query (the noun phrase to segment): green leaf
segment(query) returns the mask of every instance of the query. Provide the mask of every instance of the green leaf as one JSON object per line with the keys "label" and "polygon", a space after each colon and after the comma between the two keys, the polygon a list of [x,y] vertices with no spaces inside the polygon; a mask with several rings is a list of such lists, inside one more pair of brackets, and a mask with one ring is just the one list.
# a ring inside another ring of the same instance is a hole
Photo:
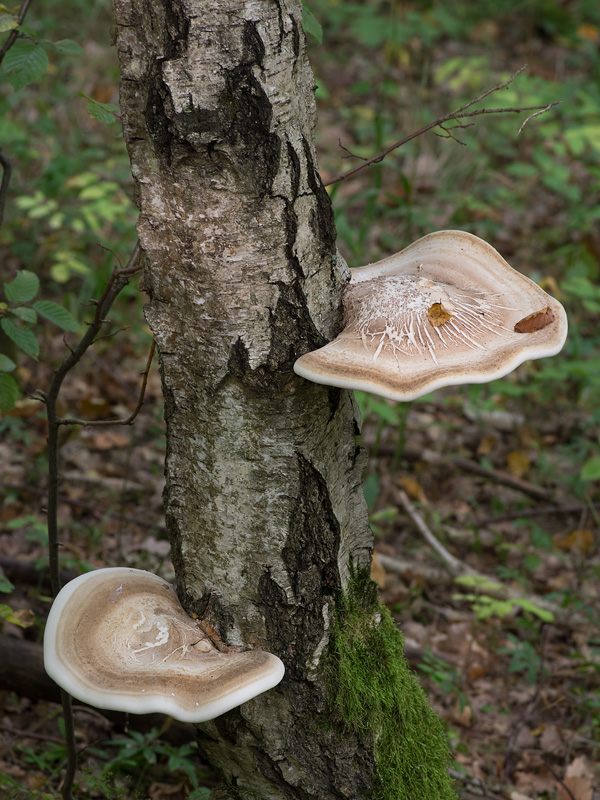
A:
{"label": "green leaf", "polygon": [[16,368],[16,364],[9,357],[4,354],[0,354],[0,372],[11,372]]}
{"label": "green leaf", "polygon": [[21,270],[16,276],[14,280],[10,283],[5,283],[4,287],[7,299],[12,302],[19,303],[27,302],[33,299],[39,290],[39,280],[35,273],[25,270]]}
{"label": "green leaf", "polygon": [[14,309],[10,309],[10,312],[16,316],[20,319],[27,323],[34,324],[37,320],[37,315],[34,309],[26,306],[22,306]]}
{"label": "green leaf", "polygon": [[111,123],[116,121],[115,113],[120,111],[119,106],[109,103],[102,103],[97,101],[81,92],[77,94],[89,101],[86,107],[90,117],[101,123],[106,124]]}
{"label": "green leaf", "polygon": [[0,593],[9,593],[13,591],[14,585],[6,578],[7,577],[0,572]]}
{"label": "green leaf", "polygon": [[75,331],[79,329],[80,325],[67,309],[60,305],[51,301],[42,300],[33,303],[33,308],[40,314],[64,330],[71,331]]}
{"label": "green leaf", "polygon": [[53,46],[59,53],[71,55],[82,55],[84,52],[81,46],[75,41],[67,39],[57,41],[43,40],[43,44]]}
{"label": "green leaf", "polygon": [[492,591],[497,591],[502,589],[502,585],[498,582],[483,575],[463,575],[455,578],[455,582],[459,585],[476,589],[481,592]]}
{"label": "green leaf", "polygon": [[16,91],[38,79],[45,73],[49,63],[48,57],[43,47],[28,40],[18,39],[7,53],[4,60],[3,66],[8,75],[8,80]]}
{"label": "green leaf", "polygon": [[7,411],[13,408],[20,395],[19,387],[13,377],[3,372],[0,375],[0,411]]}
{"label": "green leaf", "polygon": [[590,459],[583,465],[580,476],[582,480],[596,480],[600,479],[600,455]]}
{"label": "green leaf", "polygon": [[18,25],[18,18],[4,11],[0,12],[0,33],[3,33],[9,30],[16,28]]}
{"label": "green leaf", "polygon": [[20,328],[11,320],[7,318],[3,318],[0,322],[3,331],[15,344],[27,354],[37,360],[39,352],[39,344],[33,332],[27,328]]}
{"label": "green leaf", "polygon": [[306,33],[312,35],[321,44],[323,40],[323,31],[321,25],[311,10],[307,7],[303,5],[302,14],[302,19],[303,27]]}
{"label": "green leaf", "polygon": [[519,598],[514,600],[514,604],[531,613],[537,616],[545,622],[550,623],[554,621],[554,617],[553,613],[536,605],[534,602],[526,598]]}

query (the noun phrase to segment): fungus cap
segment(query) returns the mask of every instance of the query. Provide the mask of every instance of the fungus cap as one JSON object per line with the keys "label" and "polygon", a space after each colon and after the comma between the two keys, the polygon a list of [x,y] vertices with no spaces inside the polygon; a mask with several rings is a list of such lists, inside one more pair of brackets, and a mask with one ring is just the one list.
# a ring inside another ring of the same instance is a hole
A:
{"label": "fungus cap", "polygon": [[297,374],[314,382],[344,388],[365,390],[393,400],[409,401],[447,385],[487,382],[506,375],[526,360],[554,355],[563,347],[567,332],[567,319],[563,306],[528,278],[512,268],[492,246],[472,234],[460,231],[438,231],[425,236],[398,253],[373,264],[352,270],[352,277],[344,295],[345,327],[336,339],[319,349],[301,356],[293,367]]}
{"label": "fungus cap", "polygon": [[97,707],[139,714],[159,712],[187,722],[202,722],[220,715],[278,684],[284,675],[284,666],[276,656],[260,650],[240,652],[220,652],[183,609],[172,586],[158,576],[142,570],[123,568],[106,568],[82,575],[68,583],[57,595],[48,618],[44,639],[44,659],[46,671],[55,682],[76,698]]}

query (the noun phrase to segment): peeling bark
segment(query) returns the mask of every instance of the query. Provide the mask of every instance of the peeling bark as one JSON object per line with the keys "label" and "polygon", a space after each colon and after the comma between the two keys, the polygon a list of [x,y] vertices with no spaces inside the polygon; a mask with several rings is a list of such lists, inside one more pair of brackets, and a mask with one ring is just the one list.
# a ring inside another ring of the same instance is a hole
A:
{"label": "peeling bark", "polygon": [[370,792],[374,774],[373,750],[350,735],[335,734],[324,723],[325,689],[316,665],[326,644],[337,591],[346,584],[349,560],[368,563],[372,546],[361,484],[364,460],[354,441],[360,422],[350,393],[307,383],[293,375],[292,366],[297,356],[334,338],[340,327],[340,296],[349,272],[336,251],[332,208],[317,171],[313,139],[315,121],[314,80],[306,57],[300,0],[115,0],[123,121],[140,211],[138,232],[148,260],[143,286],[150,297],[145,311],[160,353],[167,426],[166,515],[180,597],[188,611],[206,615],[228,643],[263,648],[280,655],[287,671],[281,686],[200,728],[200,747],[229,783],[270,799],[355,798]]}

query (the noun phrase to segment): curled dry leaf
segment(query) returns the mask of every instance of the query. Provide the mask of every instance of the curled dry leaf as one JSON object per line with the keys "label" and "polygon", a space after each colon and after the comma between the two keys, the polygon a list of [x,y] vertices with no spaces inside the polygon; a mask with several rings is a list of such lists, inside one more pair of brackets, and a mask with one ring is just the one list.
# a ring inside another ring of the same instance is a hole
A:
{"label": "curled dry leaf", "polygon": [[433,327],[437,328],[448,322],[453,316],[445,306],[440,302],[434,302],[428,310],[427,315],[429,321]]}
{"label": "curled dry leaf", "polygon": [[548,306],[543,309],[532,313],[517,322],[514,326],[514,331],[518,333],[531,333],[542,329],[551,324],[554,320],[554,314],[551,308]]}

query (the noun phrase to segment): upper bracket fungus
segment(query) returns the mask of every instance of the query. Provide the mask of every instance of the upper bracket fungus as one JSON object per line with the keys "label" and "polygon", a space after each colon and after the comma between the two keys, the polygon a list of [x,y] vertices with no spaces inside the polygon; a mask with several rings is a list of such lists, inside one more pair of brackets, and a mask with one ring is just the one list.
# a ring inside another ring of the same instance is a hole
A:
{"label": "upper bracket fungus", "polygon": [[44,639],[44,658],[46,671],[55,682],[79,700],[101,708],[130,712],[137,714],[160,712],[186,722],[202,722],[220,715],[278,684],[284,675],[284,665],[275,655],[259,650],[220,652],[198,625],[183,609],[172,586],[159,577],[143,570],[124,568],[106,568],[82,575],[67,584],[56,597],[48,618]]}
{"label": "upper bracket fungus", "polygon": [[443,386],[486,382],[505,376],[526,360],[554,355],[563,347],[567,332],[567,317],[562,305],[528,278],[514,270],[491,245],[470,233],[459,231],[438,231],[421,238],[399,253],[367,266],[352,270],[352,277],[344,295],[345,327],[336,339],[319,349],[301,356],[293,367],[297,374],[314,382],[344,388],[365,390],[399,402],[412,400]]}

